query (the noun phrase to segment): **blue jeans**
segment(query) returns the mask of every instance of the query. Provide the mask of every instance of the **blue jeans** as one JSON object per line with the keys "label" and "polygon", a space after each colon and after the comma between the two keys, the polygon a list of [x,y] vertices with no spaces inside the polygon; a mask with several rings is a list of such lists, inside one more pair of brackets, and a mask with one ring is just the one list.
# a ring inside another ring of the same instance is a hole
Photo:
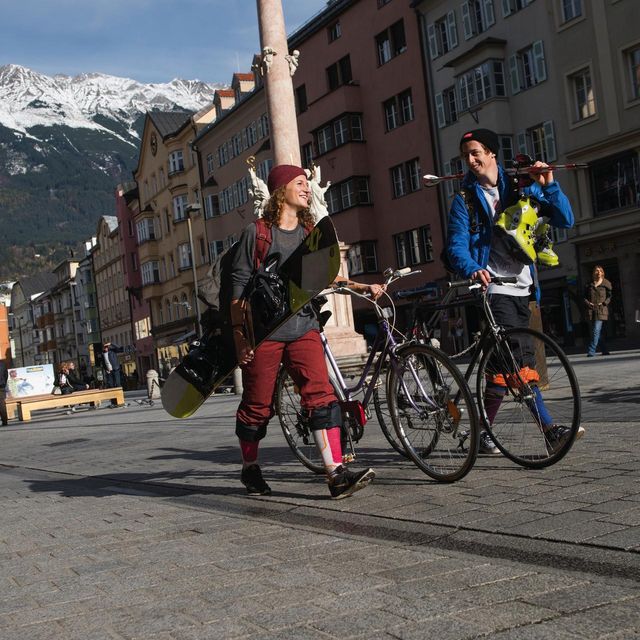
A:
{"label": "blue jeans", "polygon": [[599,345],[601,351],[606,354],[607,350],[602,330],[604,322],[603,320],[593,320],[591,323],[591,335],[592,333],[591,341],[588,347],[588,355],[595,355]]}

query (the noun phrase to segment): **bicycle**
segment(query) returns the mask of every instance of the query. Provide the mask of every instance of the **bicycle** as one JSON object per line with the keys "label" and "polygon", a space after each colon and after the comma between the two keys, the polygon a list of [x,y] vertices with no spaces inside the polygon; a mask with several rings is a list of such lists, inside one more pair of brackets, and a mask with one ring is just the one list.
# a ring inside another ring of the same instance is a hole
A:
{"label": "bicycle", "polygon": [[[431,306],[432,314],[427,320],[424,316],[415,315],[412,330],[418,342],[429,343],[444,311],[468,303],[468,299],[451,302],[459,288],[467,287],[472,291],[480,291],[481,307],[486,324],[482,332],[478,333],[469,347],[449,357],[455,359],[470,352],[470,358],[464,376],[469,383],[476,367],[476,397],[481,427],[488,432],[500,452],[515,463],[528,468],[543,468],[556,463],[566,455],[575,441],[580,424],[581,404],[578,382],[567,356],[556,342],[544,334],[529,328],[504,328],[497,324],[489,306],[487,291],[476,281],[464,280],[449,283],[449,289],[438,305]],[[492,278],[492,282],[515,287],[515,278]],[[564,427],[568,430],[562,437],[558,437],[558,427]],[[554,418],[552,423],[545,422],[545,416]],[[525,362],[536,363],[532,368]]]}
{"label": "bicycle", "polygon": [[[355,458],[355,445],[363,435],[372,399],[382,432],[393,448],[409,457],[423,472],[439,482],[453,482],[463,477],[470,471],[477,457],[479,442],[479,431],[475,405],[469,388],[461,373],[445,354],[431,346],[395,340],[395,306],[382,308],[379,304],[345,286],[339,286],[322,294],[349,294],[368,300],[376,311],[378,331],[364,368],[355,385],[348,387],[322,330],[321,337],[332,385],[342,409],[343,419],[342,437],[346,464]],[[278,377],[275,395],[275,405],[286,440],[295,455],[307,468],[316,473],[325,472],[305,414],[301,409],[296,387],[286,371],[282,368]],[[409,269],[395,270],[387,269],[384,274],[387,287],[399,279],[413,273]],[[391,433],[386,414],[387,404],[395,435]],[[325,311],[321,316],[321,326],[328,320],[330,312]],[[359,393],[363,393],[362,400],[354,399]]]}

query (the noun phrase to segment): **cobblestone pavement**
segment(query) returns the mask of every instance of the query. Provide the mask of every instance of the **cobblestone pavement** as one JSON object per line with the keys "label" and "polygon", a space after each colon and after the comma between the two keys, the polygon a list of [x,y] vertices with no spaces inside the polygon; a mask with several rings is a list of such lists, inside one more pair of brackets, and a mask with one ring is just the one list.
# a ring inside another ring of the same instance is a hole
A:
{"label": "cobblestone pavement", "polygon": [[640,638],[640,483],[638,350],[600,358],[571,357],[581,384],[586,435],[559,465],[539,472],[523,469],[498,456],[482,456],[466,479],[451,485],[436,484],[390,450],[373,420],[359,447],[360,465],[372,465],[379,475],[373,485],[347,501],[328,501],[326,485],[294,461],[275,422],[261,450],[264,472],[275,493],[270,498],[247,498],[240,483],[237,444],[233,434],[236,397],[216,396],[188,421],[174,421],[158,407],[139,406],[131,397],[126,408],[83,412],[68,416],[58,412],[35,413],[33,421],[0,429],[0,640],[92,639],[309,638],[624,638]]}

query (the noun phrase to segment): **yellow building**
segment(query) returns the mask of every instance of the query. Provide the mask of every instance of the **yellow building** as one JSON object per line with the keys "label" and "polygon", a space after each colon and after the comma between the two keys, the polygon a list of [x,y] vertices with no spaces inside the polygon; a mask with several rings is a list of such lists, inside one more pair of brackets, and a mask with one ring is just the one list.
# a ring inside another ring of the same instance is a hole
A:
{"label": "yellow building", "polygon": [[211,106],[195,114],[185,112],[147,113],[141,144],[139,164],[134,173],[138,185],[140,206],[134,220],[138,249],[139,266],[142,277],[142,296],[150,303],[152,331],[158,364],[162,375],[175,365],[185,352],[189,341],[198,333],[198,309],[196,295],[197,282],[204,277],[209,263],[208,244],[204,225],[197,160],[191,146],[199,128],[204,127],[215,115],[215,109]]}

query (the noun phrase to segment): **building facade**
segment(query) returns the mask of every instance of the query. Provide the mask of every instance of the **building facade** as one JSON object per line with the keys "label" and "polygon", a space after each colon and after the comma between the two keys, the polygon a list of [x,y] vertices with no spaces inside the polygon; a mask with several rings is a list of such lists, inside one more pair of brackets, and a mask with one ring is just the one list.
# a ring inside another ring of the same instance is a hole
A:
{"label": "building facade", "polygon": [[155,361],[162,375],[166,375],[185,353],[190,340],[198,333],[199,303],[196,296],[197,283],[205,274],[209,261],[208,247],[200,195],[201,191],[196,158],[191,146],[198,128],[205,125],[211,117],[212,107],[197,114],[184,113],[149,113],[146,118],[140,152],[139,162],[134,174],[138,187],[139,206],[134,219],[143,300],[149,304],[151,328],[155,352]]}
{"label": "building facade", "polygon": [[[634,20],[630,19],[633,0],[464,0],[418,0],[414,2],[421,24],[427,84],[435,117],[437,162],[440,173],[458,173],[464,169],[457,146],[463,131],[479,127],[493,129],[501,138],[500,160],[508,167],[516,154],[524,153],[547,162],[585,162],[589,169],[555,174],[572,203],[577,222],[574,231],[554,230],[555,249],[561,260],[560,267],[540,271],[545,329],[567,345],[581,344],[587,335],[582,293],[595,263],[602,263],[616,290],[610,331],[627,342],[638,342],[640,326],[632,322],[640,301],[636,274],[639,263],[637,241],[640,230],[638,154],[640,146],[640,42]],[[442,189],[446,209],[458,186],[450,181]]]}

